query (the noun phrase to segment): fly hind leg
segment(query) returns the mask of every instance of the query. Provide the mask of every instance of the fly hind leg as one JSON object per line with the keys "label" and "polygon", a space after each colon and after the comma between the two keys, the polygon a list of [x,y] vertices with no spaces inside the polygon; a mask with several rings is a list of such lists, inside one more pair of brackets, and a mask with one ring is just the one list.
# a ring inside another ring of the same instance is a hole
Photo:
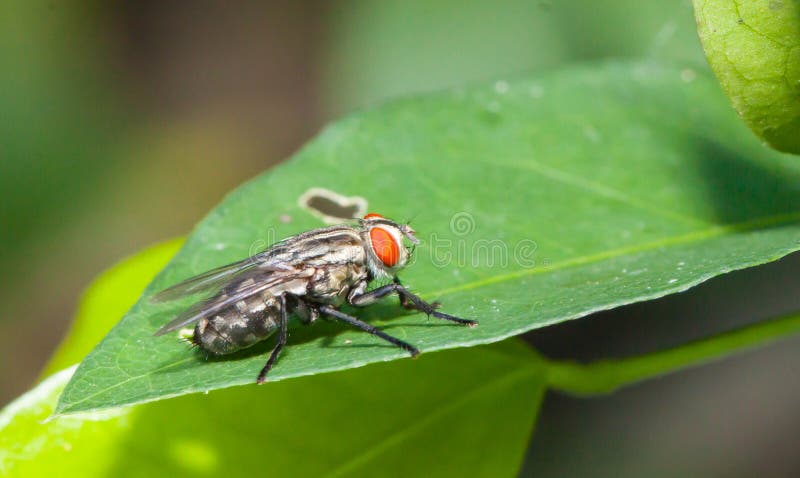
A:
{"label": "fly hind leg", "polygon": [[279,321],[279,331],[277,343],[272,351],[268,360],[260,372],[257,378],[257,383],[262,385],[266,380],[266,376],[273,366],[280,354],[287,341],[288,333],[288,313],[286,301],[286,298],[283,294],[278,297],[279,301],[280,312]]}

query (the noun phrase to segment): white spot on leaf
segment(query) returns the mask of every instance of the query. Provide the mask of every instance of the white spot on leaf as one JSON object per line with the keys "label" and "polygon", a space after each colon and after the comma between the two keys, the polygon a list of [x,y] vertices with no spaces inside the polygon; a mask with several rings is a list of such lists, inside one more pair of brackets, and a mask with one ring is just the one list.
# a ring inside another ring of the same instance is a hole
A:
{"label": "white spot on leaf", "polygon": [[501,80],[495,83],[494,87],[495,91],[499,94],[504,94],[508,92],[510,88],[509,84],[505,81]]}

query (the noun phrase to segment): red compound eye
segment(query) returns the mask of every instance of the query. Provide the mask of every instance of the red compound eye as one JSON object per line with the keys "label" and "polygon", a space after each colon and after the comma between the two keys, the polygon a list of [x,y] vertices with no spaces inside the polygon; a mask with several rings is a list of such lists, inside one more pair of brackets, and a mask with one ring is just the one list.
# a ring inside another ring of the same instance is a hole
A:
{"label": "red compound eye", "polygon": [[400,253],[399,246],[392,234],[385,229],[380,227],[373,227],[370,231],[370,239],[373,250],[378,258],[388,267],[392,267],[398,263]]}
{"label": "red compound eye", "polygon": [[379,218],[383,218],[383,216],[379,214],[375,213],[369,213],[364,216],[364,219]]}

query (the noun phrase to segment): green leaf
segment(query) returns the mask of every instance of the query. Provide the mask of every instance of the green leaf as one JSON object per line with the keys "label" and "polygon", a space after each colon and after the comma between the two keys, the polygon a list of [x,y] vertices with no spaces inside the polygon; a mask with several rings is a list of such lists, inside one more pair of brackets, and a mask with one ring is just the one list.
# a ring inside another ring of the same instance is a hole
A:
{"label": "green leaf", "polygon": [[135,302],[157,271],[164,267],[175,254],[183,243],[183,239],[175,239],[148,248],[120,262],[96,278],[88,288],[81,301],[79,308],[68,333],[41,374],[47,376],[78,362],[92,349]]}
{"label": "green leaf", "polygon": [[[144,296],[83,362],[58,402],[57,413],[106,408],[253,382],[272,345],[272,340],[237,355],[207,360],[173,336],[153,337],[153,333],[189,303],[151,305],[147,296],[184,278],[243,257],[276,239],[322,225],[317,217],[298,205],[298,198],[312,186],[368,199],[369,209],[400,220],[411,217],[424,242],[413,264],[401,274],[404,282],[430,300],[442,300],[444,311],[480,321],[480,327],[464,329],[401,310],[395,300],[354,312],[420,348],[423,352],[493,342],[542,326],[580,317],[596,311],[681,291],[721,273],[774,260],[800,248],[800,165],[789,157],[764,148],[742,127],[712,78],[686,75],[686,68],[643,63],[610,63],[574,67],[550,74],[407,99],[346,118],[326,130],[288,162],[240,187],[198,225],[179,254],[148,288]],[[319,322],[310,327],[295,325],[290,330],[290,344],[269,377],[272,381],[407,357],[405,353],[340,324]]]}
{"label": "green leaf", "polygon": [[11,477],[79,476],[84,478],[160,476],[183,477],[211,476],[246,477],[274,474],[297,476],[414,476],[424,469],[426,476],[517,476],[544,390],[544,375],[535,355],[521,342],[513,340],[490,346],[426,355],[415,361],[397,361],[372,367],[278,383],[267,387],[242,387],[132,407],[62,416],[43,422],[53,410],[58,395],[75,369],[68,369],[49,378],[0,412],[0,476]]}
{"label": "green leaf", "polygon": [[777,149],[800,155],[800,2],[792,0],[756,1],[718,0],[694,0],[698,31],[709,62],[734,106],[753,131]]}
{"label": "green leaf", "polygon": [[[157,476],[168,473],[172,476],[259,476],[266,470],[291,470],[293,475],[367,476],[412,474],[420,466],[435,476],[516,476],[544,391],[544,374],[537,356],[519,341],[426,356],[414,362],[395,362],[333,376],[311,377],[268,388],[249,387],[102,412],[78,413],[45,421],[75,367],[54,375],[0,412],[0,475],[25,477],[52,476]],[[76,361],[125,311],[176,250],[182,240],[173,240],[147,249],[124,260],[98,277],[85,293],[73,326],[49,368]],[[481,450],[467,455],[454,451],[454,442],[460,450]],[[494,436],[492,443],[486,443],[485,436]],[[425,398],[411,401],[408,396]]]}

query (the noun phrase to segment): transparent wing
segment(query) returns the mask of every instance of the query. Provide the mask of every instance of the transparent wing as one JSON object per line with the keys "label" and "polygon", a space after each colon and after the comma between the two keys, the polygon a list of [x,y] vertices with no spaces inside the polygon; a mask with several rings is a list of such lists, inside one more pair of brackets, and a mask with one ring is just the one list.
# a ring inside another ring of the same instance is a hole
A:
{"label": "transparent wing", "polygon": [[172,301],[186,296],[221,288],[226,282],[230,282],[236,276],[256,267],[264,271],[279,271],[288,269],[277,265],[264,264],[262,260],[266,257],[263,253],[258,255],[213,269],[183,281],[157,293],[148,300],[152,303],[158,303]]}
{"label": "transparent wing", "polygon": [[195,303],[173,320],[158,330],[154,335],[159,336],[194,323],[206,317],[213,315],[238,302],[266,290],[294,280],[311,277],[314,273],[313,269],[305,270],[293,270],[289,272],[284,269],[274,270],[264,270],[258,269],[237,279],[236,283],[225,287],[215,296]]}

